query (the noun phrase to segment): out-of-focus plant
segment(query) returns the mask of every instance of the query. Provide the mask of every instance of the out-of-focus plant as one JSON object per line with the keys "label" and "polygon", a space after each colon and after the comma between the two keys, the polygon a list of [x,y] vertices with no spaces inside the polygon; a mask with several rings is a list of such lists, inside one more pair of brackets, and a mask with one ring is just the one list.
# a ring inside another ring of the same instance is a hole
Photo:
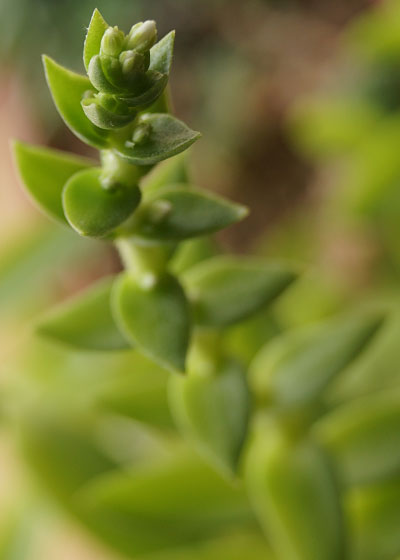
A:
{"label": "out-of-focus plant", "polygon": [[[154,21],[135,24],[127,35],[106,23],[96,9],[89,26],[83,53],[87,77],[67,70],[48,57],[43,57],[47,80],[59,113],[78,138],[100,150],[101,164],[74,155],[15,142],[16,162],[27,191],[44,212],[81,235],[113,244],[119,251],[124,271],[105,279],[36,320],[36,334],[18,359],[7,366],[14,377],[2,393],[4,421],[17,427],[25,460],[48,494],[116,552],[148,560],[227,558],[300,560],[387,559],[400,552],[400,538],[389,532],[382,518],[395,524],[396,473],[400,465],[398,396],[393,392],[361,398],[357,386],[358,374],[381,348],[385,312],[381,306],[358,310],[312,327],[286,330],[285,322],[275,321],[270,305],[280,304],[297,276],[296,267],[256,258],[221,255],[207,236],[245,217],[247,209],[192,187],[183,153],[200,136],[169,113],[167,82],[172,61],[173,31],[159,41]],[[4,540],[5,560],[18,531],[10,531]]]}

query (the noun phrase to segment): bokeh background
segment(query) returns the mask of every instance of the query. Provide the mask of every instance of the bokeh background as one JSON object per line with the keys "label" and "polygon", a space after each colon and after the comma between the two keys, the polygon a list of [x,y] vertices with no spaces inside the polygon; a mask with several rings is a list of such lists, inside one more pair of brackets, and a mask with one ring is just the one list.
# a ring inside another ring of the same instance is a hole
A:
{"label": "bokeh background", "polygon": [[[79,153],[90,153],[65,127],[53,107],[43,76],[40,55],[43,51],[70,68],[82,72],[81,51],[87,23],[94,8],[98,7],[107,20],[127,31],[125,23],[155,18],[161,36],[173,28],[178,32],[171,86],[176,115],[201,132],[204,138],[192,150],[191,165],[194,183],[250,206],[250,218],[219,236],[220,245],[228,251],[291,259],[306,271],[295,289],[279,303],[278,315],[287,327],[311,323],[367,299],[390,301],[395,311],[399,305],[400,240],[400,0],[79,0],[0,0],[0,349],[1,389],[14,371],[15,355],[20,355],[29,334],[29,321],[41,310],[75,292],[100,277],[120,268],[113,250],[95,242],[83,240],[42,217],[19,187],[8,143],[14,137]],[[0,429],[0,523],[7,523],[21,507],[28,516],[49,515],[38,511],[34,497],[26,497],[26,471],[15,454],[9,429]],[[37,557],[42,559],[111,560],[111,556],[62,516],[51,515],[51,531],[40,532]],[[391,387],[400,356],[396,337],[387,343],[385,361],[363,378],[361,392],[372,391],[376,385]]]}

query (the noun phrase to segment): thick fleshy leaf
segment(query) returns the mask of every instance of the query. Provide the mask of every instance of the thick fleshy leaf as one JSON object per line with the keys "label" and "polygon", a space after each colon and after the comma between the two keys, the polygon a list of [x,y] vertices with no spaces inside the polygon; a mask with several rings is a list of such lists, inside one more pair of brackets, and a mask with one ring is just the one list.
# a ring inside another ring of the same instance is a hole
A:
{"label": "thick fleshy leaf", "polygon": [[157,551],[167,554],[185,547],[199,545],[227,533],[234,533],[245,525],[249,528],[255,528],[255,521],[246,498],[242,489],[229,483],[195,456],[178,448],[166,459],[160,458],[156,461],[126,471],[100,477],[74,496],[75,502],[81,513],[100,537],[117,549],[132,557]]}
{"label": "thick fleshy leaf", "polygon": [[133,96],[125,96],[119,98],[131,108],[142,109],[149,106],[157,100],[165,88],[168,82],[168,76],[165,74],[161,74],[157,72],[153,72],[148,75],[149,84],[147,89],[139,95]]}
{"label": "thick fleshy leaf", "polygon": [[101,40],[105,31],[106,31],[109,26],[108,25],[97,8],[96,8],[93,13],[87,32],[84,45],[83,57],[84,63],[86,70],[88,70],[89,63],[92,57],[99,54],[100,50]]}
{"label": "thick fleshy leaf", "polygon": [[188,439],[200,452],[223,472],[230,474],[236,471],[241,450],[246,437],[250,404],[249,392],[243,371],[237,364],[231,363],[222,366],[220,371],[208,374],[194,371],[189,373],[188,377],[171,376],[170,381],[169,394],[172,413],[179,428]]}
{"label": "thick fleshy leaf", "polygon": [[93,168],[76,173],[66,184],[63,191],[63,206],[66,218],[70,224],[81,236],[100,237],[104,236],[123,223],[132,213],[140,202],[140,189],[135,185],[119,185],[112,189],[105,189],[100,182],[101,168]]}
{"label": "thick fleshy leaf", "polygon": [[183,283],[193,304],[196,322],[201,325],[214,326],[225,326],[242,320],[259,310],[274,299],[295,280],[297,274],[283,266],[251,258],[239,258],[228,256],[218,256],[202,262],[187,271],[183,277]]}
{"label": "thick fleshy leaf", "polygon": [[353,485],[373,484],[400,472],[400,392],[397,390],[359,398],[339,407],[330,414],[322,418],[314,427],[315,434],[331,454],[335,462],[342,479],[346,484]]}
{"label": "thick fleshy leaf", "polygon": [[399,529],[400,523],[400,482],[397,476],[396,479],[385,483],[352,490],[347,497],[347,514],[350,520],[351,528],[350,536],[352,544],[352,559],[357,560],[388,560],[397,559],[400,552],[400,533]]}
{"label": "thick fleshy leaf", "polygon": [[376,312],[370,312],[350,316],[325,325],[288,333],[266,345],[255,358],[251,367],[250,376],[252,384],[257,394],[268,401],[272,401],[287,406],[293,406],[304,405],[311,402],[319,396],[336,375],[343,371],[351,362],[357,358],[370,342],[383,323],[383,314]]}
{"label": "thick fleshy leaf", "polygon": [[84,99],[81,104],[86,117],[95,125],[100,128],[106,130],[114,130],[126,126],[136,118],[136,114],[133,114],[128,111],[124,114],[120,114],[108,110],[99,103],[95,98]]}
{"label": "thick fleshy leaf", "polygon": [[77,172],[96,164],[88,159],[71,154],[48,148],[33,146],[22,142],[16,141],[13,146],[16,164],[24,185],[34,202],[47,214],[59,221],[67,223],[62,206],[62,189],[69,178]]}
{"label": "thick fleshy leaf", "polygon": [[110,297],[113,278],[107,278],[101,280],[88,289],[52,310],[36,324],[36,330],[40,334],[69,345],[86,350],[106,351],[128,349],[130,345],[118,330],[112,317]]}
{"label": "thick fleshy leaf", "polygon": [[191,321],[188,303],[180,285],[174,277],[166,275],[160,278],[150,276],[141,284],[127,272],[117,280],[113,295],[113,308],[115,320],[124,335],[141,349],[149,357],[164,367],[182,372],[185,370],[185,361],[189,341]]}
{"label": "thick fleshy leaf", "polygon": [[171,31],[151,48],[150,53],[150,70],[154,70],[163,74],[169,75],[170,70],[172,62],[174,45],[175,37],[175,31]]}
{"label": "thick fleshy leaf", "polygon": [[233,203],[215,195],[184,186],[177,185],[161,189],[142,205],[135,230],[135,234],[149,239],[165,241],[177,241],[213,233],[243,219],[247,214],[247,209],[243,206]]}
{"label": "thick fleshy leaf", "polygon": [[108,146],[108,132],[97,127],[90,122],[84,113],[81,105],[81,101],[85,92],[93,89],[89,79],[85,76],[77,74],[63,67],[47,56],[43,56],[43,61],[47,80],[53,99],[58,111],[68,127],[84,142],[97,148],[104,148]]}
{"label": "thick fleshy leaf", "polygon": [[[130,91],[124,86],[119,87],[110,82],[104,71],[103,65],[101,59],[99,55],[95,55],[91,60],[89,64],[88,71],[88,75],[90,80],[91,86],[102,92],[112,94],[121,94],[125,90],[126,92]],[[122,83],[123,78],[121,69],[119,78]]]}
{"label": "thick fleshy leaf", "polygon": [[342,515],[338,488],[328,461],[319,449],[309,441],[288,442],[280,435],[273,432],[273,427],[266,427],[266,432],[259,435],[254,441],[247,459],[245,477],[249,492],[260,521],[278,557],[288,560],[342,560],[346,557],[342,521]]}
{"label": "thick fleshy leaf", "polygon": [[185,150],[189,147],[200,137],[200,133],[194,131],[189,128],[181,121],[167,114],[159,113],[148,113],[141,116],[141,123],[148,123],[151,127],[151,132],[149,137],[144,143],[136,144],[132,142],[130,137],[124,136],[114,138],[114,147],[118,155],[137,165],[147,165],[154,164],[177,154]]}

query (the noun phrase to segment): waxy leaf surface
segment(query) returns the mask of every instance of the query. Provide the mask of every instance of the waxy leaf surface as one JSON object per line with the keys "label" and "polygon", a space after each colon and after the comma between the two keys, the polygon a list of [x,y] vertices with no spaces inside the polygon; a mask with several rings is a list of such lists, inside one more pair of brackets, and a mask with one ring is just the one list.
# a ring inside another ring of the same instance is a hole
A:
{"label": "waxy leaf surface", "polygon": [[93,168],[76,173],[66,184],[63,191],[63,206],[66,218],[72,227],[81,235],[92,237],[100,237],[104,236],[123,223],[132,213],[140,202],[140,189],[135,185],[119,185],[111,189],[105,189],[100,182],[101,168]]}

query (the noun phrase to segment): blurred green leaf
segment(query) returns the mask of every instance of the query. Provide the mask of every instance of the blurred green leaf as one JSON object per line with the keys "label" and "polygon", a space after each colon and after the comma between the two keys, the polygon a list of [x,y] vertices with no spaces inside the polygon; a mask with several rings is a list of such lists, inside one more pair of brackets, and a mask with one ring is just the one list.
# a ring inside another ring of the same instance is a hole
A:
{"label": "blurred green leaf", "polygon": [[220,370],[209,374],[202,372],[191,371],[186,378],[175,376],[170,377],[169,398],[172,413],[179,428],[188,439],[192,443],[224,473],[232,474],[236,471],[243,444],[246,436],[250,409],[250,396],[243,371],[237,364],[229,363],[221,365]]}
{"label": "blurred green leaf", "polygon": [[400,481],[396,479],[385,483],[352,490],[347,499],[347,513],[350,519],[351,539],[354,560],[392,560],[400,555],[400,533],[398,529],[400,522]]}
{"label": "blurred green leaf", "polygon": [[39,334],[72,346],[86,350],[108,351],[125,349],[130,347],[117,328],[111,314],[111,304],[110,300],[113,278],[105,278],[88,289],[53,309],[36,323],[36,330]]}
{"label": "blurred green leaf", "polygon": [[400,471],[400,392],[391,390],[374,395],[352,400],[321,419],[315,426],[315,434],[332,456],[342,479],[347,485],[358,485],[371,484],[396,474]]}
{"label": "blurred green leaf", "polygon": [[280,265],[252,258],[225,256],[218,256],[204,261],[185,272],[183,279],[183,283],[193,303],[196,322],[201,325],[212,326],[225,326],[242,320],[246,318],[268,304],[286,289],[296,278],[295,273]]}
{"label": "blurred green leaf", "polygon": [[189,307],[184,293],[179,283],[174,277],[167,275],[161,278],[151,277],[148,285],[141,285],[127,272],[120,276],[116,282],[113,297],[113,309],[116,322],[125,336],[135,344],[148,356],[164,367],[182,372],[185,370],[185,362],[191,326],[190,321]]}
{"label": "blurred green leaf", "polygon": [[143,198],[146,202],[147,198],[151,198],[166,186],[171,185],[188,183],[189,177],[187,167],[187,152],[183,152],[160,163],[151,170],[149,174],[146,175],[141,186],[143,187]]}
{"label": "blurred green leaf", "polygon": [[287,560],[341,560],[346,557],[339,492],[329,464],[320,450],[310,441],[291,442],[275,432],[272,425],[267,433],[261,433],[253,443],[248,456],[245,475],[249,493],[260,521],[278,557]]}
{"label": "blurred green leaf", "polygon": [[17,167],[23,182],[28,192],[36,204],[47,214],[59,221],[66,223],[62,203],[61,193],[66,181],[75,173],[86,168],[93,166],[95,162],[75,155],[48,148],[38,147],[17,141],[13,145]]}
{"label": "blurred green leaf", "polygon": [[196,457],[177,451],[171,459],[160,461],[134,468],[131,471],[98,478],[75,496],[76,503],[82,514],[101,537],[114,547],[131,556],[159,551],[164,553],[190,545],[194,546],[209,541],[240,528],[254,526],[254,519],[242,490],[226,482],[216,473],[205,465]]}
{"label": "blurred green leaf", "polygon": [[63,189],[63,208],[69,223],[81,236],[100,237],[104,236],[123,223],[132,213],[140,202],[140,189],[135,185],[118,185],[114,188],[105,189],[100,181],[101,168],[94,168],[76,173],[70,178]]}
{"label": "blurred green leaf", "polygon": [[200,237],[185,241],[179,244],[169,263],[169,268],[176,276],[180,276],[195,265],[205,260],[215,256],[219,252],[217,244],[214,238],[210,237]]}
{"label": "blurred green leaf", "polygon": [[232,203],[220,197],[185,186],[174,185],[158,190],[156,194],[150,198],[142,205],[138,221],[134,232],[143,237],[163,241],[177,241],[213,233],[243,219],[247,213],[246,207]]}
{"label": "blurred green leaf", "polygon": [[161,113],[148,113],[141,116],[141,123],[148,123],[151,127],[151,131],[149,139],[142,144],[134,144],[129,136],[130,132],[123,135],[116,135],[113,139],[113,146],[118,155],[137,165],[147,165],[154,164],[184,151],[190,146],[200,137],[200,133],[194,131],[190,129],[181,121],[170,115]]}
{"label": "blurred green leaf", "polygon": [[310,403],[320,396],[334,377],[346,368],[368,345],[381,326],[384,318],[383,313],[372,312],[353,315],[320,326],[288,332],[265,346],[254,359],[250,373],[251,384],[258,395],[267,401],[271,401],[285,406],[302,405]]}
{"label": "blurred green leaf", "polygon": [[100,50],[101,40],[104,33],[109,26],[105,21],[97,8],[96,8],[93,13],[87,32],[84,45],[84,50],[83,57],[86,70],[88,70],[89,63],[92,57],[98,54]]}
{"label": "blurred green leaf", "polygon": [[108,146],[107,140],[109,133],[93,125],[86,117],[81,106],[81,101],[84,93],[89,90],[93,90],[90,80],[85,76],[77,74],[63,67],[47,56],[43,56],[43,61],[47,80],[53,99],[58,111],[68,127],[84,142],[97,148],[101,149]]}

